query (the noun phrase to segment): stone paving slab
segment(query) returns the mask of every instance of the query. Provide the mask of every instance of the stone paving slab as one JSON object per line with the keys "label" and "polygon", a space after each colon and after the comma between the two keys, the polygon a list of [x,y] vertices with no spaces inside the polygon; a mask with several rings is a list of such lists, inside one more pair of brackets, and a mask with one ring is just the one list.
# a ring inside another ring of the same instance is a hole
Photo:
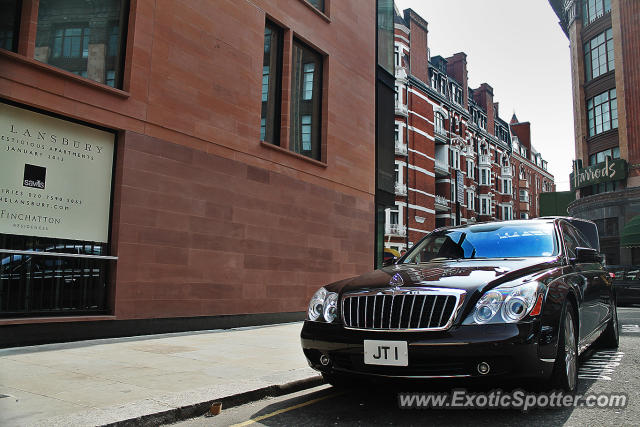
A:
{"label": "stone paving slab", "polygon": [[146,419],[148,424],[152,414],[167,413],[213,401],[251,392],[310,380],[319,381],[316,372],[309,368],[301,350],[299,337],[301,322],[287,324],[226,330],[206,331],[99,340],[4,349],[0,349],[0,394],[8,397],[0,397],[0,426],[63,425],[86,426],[120,423],[126,420]]}

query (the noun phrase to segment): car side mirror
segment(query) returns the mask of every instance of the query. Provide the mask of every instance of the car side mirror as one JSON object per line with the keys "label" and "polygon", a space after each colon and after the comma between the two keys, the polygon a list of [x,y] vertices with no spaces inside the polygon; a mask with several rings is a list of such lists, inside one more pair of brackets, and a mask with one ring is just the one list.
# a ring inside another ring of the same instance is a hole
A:
{"label": "car side mirror", "polygon": [[575,262],[580,263],[590,263],[601,262],[601,258],[599,254],[595,249],[582,247],[576,247],[576,255]]}
{"label": "car side mirror", "polygon": [[390,258],[383,260],[382,266],[385,267],[390,266],[395,264],[399,258],[395,257],[391,257],[393,258]]}

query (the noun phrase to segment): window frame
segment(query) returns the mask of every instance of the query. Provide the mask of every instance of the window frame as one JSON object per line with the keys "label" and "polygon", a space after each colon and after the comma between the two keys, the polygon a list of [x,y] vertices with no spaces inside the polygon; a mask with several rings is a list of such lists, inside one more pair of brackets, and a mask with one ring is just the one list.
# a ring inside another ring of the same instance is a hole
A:
{"label": "window frame", "polygon": [[[587,99],[586,105],[587,113],[587,125],[588,137],[591,138],[601,134],[618,128],[619,123],[618,121],[617,92],[616,88],[612,88],[601,93],[591,98]],[[601,128],[598,132],[598,124],[600,124]],[[601,97],[601,101],[597,100]],[[603,96],[606,95],[606,100]],[[605,116],[608,119],[605,121]],[[605,124],[607,127],[605,130]]]}
{"label": "window frame", "polygon": [[[324,160],[323,128],[324,110],[324,102],[326,55],[294,35],[292,40],[291,57],[291,63],[289,115],[290,124],[289,131],[289,151],[320,162]],[[304,79],[299,77],[309,57],[315,57],[314,75],[318,77],[313,79],[313,93],[311,99],[305,99],[302,95],[304,91]],[[312,116],[311,131],[311,145],[310,150],[305,150],[302,139],[297,140],[297,135],[302,133],[302,118],[306,115]],[[301,111],[311,105],[311,111]],[[298,125],[300,125],[300,132],[298,132]]]}
{"label": "window frame", "polygon": [[[76,19],[71,19],[67,22],[55,22],[46,9],[42,9],[43,3],[39,4],[32,17],[37,16],[36,29],[33,38],[30,42],[35,44],[35,49],[30,54],[32,59],[73,74],[99,84],[121,90],[125,84],[125,62],[127,58],[127,51],[128,33],[131,10],[131,2],[127,0],[121,0],[119,4],[120,10],[105,18],[96,14],[78,12]],[[80,56],[64,56],[64,40],[73,36],[64,34],[67,30],[78,28],[81,30]],[[102,65],[100,57],[92,57],[90,47],[93,32],[102,35],[100,44],[104,46],[104,57]],[[99,62],[97,67],[102,69],[102,76],[94,75],[90,75],[92,58]],[[58,29],[63,31],[60,47],[60,54],[55,56],[57,35]],[[118,40],[114,41],[114,28],[117,28]],[[100,24],[96,28],[92,23],[96,21]],[[48,50],[38,50],[41,48],[48,48]]]}
{"label": "window frame", "polygon": [[[582,11],[583,25],[585,26],[589,25],[605,15],[611,12],[611,0],[582,0]],[[598,12],[598,6],[602,6],[599,14]],[[593,14],[590,6],[593,6]]]}
{"label": "window frame", "polygon": [[[590,39],[583,44],[583,50],[585,70],[585,82],[588,82],[601,76],[611,71],[615,71],[615,55],[612,28],[608,28]],[[597,68],[594,68],[594,60],[597,61]],[[602,42],[597,41],[602,37]],[[592,44],[599,43],[594,47]],[[604,71],[601,69],[604,67]],[[597,69],[597,75],[595,72]]]}
{"label": "window frame", "polygon": [[[277,146],[281,146],[281,135],[282,113],[281,109],[282,99],[282,84],[283,78],[282,71],[284,38],[285,30],[267,17],[265,20],[263,50],[262,78],[261,87],[261,113],[260,140]],[[266,89],[267,99],[265,99],[265,70],[267,59],[269,63],[268,79]],[[269,42],[267,43],[267,30],[270,30],[269,35]],[[267,44],[269,45],[269,54],[267,57]],[[268,99],[272,94],[272,100]],[[273,87],[271,80],[273,76]],[[274,44],[274,36],[276,39]]]}

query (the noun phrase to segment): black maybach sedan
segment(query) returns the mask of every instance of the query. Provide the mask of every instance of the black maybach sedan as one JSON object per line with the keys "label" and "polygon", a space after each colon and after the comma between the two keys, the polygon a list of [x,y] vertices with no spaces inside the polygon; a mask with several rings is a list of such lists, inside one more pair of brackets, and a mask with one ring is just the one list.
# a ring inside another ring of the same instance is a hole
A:
{"label": "black maybach sedan", "polygon": [[424,238],[395,263],[364,275],[330,284],[319,289],[311,299],[301,335],[303,351],[311,367],[319,371],[332,385],[349,384],[353,379],[381,378],[453,378],[478,377],[537,378],[552,388],[574,391],[577,383],[578,355],[595,342],[610,348],[617,348],[619,336],[615,297],[609,275],[603,266],[599,248],[597,228],[592,222],[572,218],[549,217],[536,219],[472,224],[435,230]]}

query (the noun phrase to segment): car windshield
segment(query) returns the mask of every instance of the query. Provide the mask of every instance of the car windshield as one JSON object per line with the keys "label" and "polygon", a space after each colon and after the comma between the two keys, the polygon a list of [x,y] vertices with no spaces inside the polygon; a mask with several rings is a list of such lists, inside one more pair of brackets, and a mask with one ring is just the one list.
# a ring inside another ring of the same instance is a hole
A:
{"label": "car windshield", "polygon": [[491,223],[472,225],[465,227],[439,231],[432,233],[416,245],[402,262],[407,263],[418,263],[444,259],[508,258],[533,257],[543,257],[557,255],[557,247],[553,223]]}

